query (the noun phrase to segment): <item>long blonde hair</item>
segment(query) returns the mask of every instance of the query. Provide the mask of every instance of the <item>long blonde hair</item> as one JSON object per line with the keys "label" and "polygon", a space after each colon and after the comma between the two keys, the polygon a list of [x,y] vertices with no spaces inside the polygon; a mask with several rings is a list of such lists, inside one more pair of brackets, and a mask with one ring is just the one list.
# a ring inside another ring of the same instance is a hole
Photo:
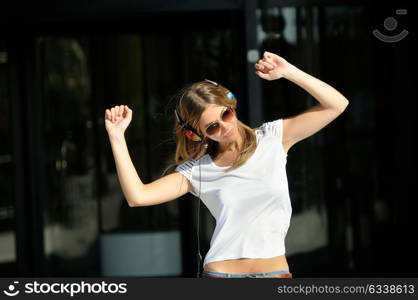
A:
{"label": "long blonde hair", "polygon": [[[192,126],[202,138],[203,140],[199,142],[195,142],[188,139],[184,133],[184,129],[180,126],[174,117],[173,132],[176,144],[176,151],[168,166],[163,172],[163,174],[174,167],[192,159],[196,160],[206,154],[216,157],[218,153],[218,142],[203,136],[199,126],[200,118],[203,112],[210,104],[214,104],[232,107],[236,112],[237,100],[235,97],[230,98],[226,97],[229,91],[220,85],[216,85],[205,81],[197,82],[185,87],[176,94],[175,99],[178,99],[177,108],[177,112],[184,121]],[[235,169],[244,164],[247,160],[254,152],[257,146],[255,133],[253,129],[237,119],[237,128],[239,133],[243,138],[242,148],[238,153],[237,159],[234,162],[225,172]],[[207,148],[203,147],[207,143]]]}

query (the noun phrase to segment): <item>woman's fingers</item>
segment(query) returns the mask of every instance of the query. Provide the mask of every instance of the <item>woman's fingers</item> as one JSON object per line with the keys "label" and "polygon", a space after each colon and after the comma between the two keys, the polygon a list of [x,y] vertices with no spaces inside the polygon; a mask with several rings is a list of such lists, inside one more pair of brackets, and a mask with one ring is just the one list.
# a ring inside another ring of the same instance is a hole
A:
{"label": "woman's fingers", "polygon": [[273,67],[271,64],[263,60],[260,60],[259,63],[260,64],[266,67],[267,68],[272,69]]}
{"label": "woman's fingers", "polygon": [[273,68],[270,67],[264,63],[260,63],[256,64],[256,69],[257,69],[262,72],[267,72],[273,69]]}
{"label": "woman's fingers", "polygon": [[[275,65],[276,66],[273,61],[267,62],[267,61],[263,59],[264,60],[259,60],[257,65],[256,63],[256,67],[258,65],[259,67],[258,68],[262,70],[265,68],[270,69],[274,69]],[[261,65],[261,69],[260,67]]]}
{"label": "woman's fingers", "polygon": [[119,110],[120,112],[120,107],[118,106],[115,107],[116,111],[116,116],[115,116],[117,120],[118,118],[120,114]]}
{"label": "woman's fingers", "polygon": [[114,122],[116,122],[118,117],[118,106],[115,106],[114,115]]}
{"label": "woman's fingers", "polygon": [[267,62],[275,67],[277,67],[277,65],[273,60],[272,58],[268,57],[265,58]]}
{"label": "woman's fingers", "polygon": [[115,122],[117,121],[118,107],[119,106],[115,106],[114,109],[114,117],[113,115],[114,119],[114,123]]}
{"label": "woman's fingers", "polygon": [[114,119],[114,108],[113,106],[110,110],[111,116],[111,120],[113,123]]}
{"label": "woman's fingers", "polygon": [[266,58],[268,57],[264,58],[263,59],[262,61],[269,65],[270,69],[271,68],[277,67],[277,66],[271,58]]}
{"label": "woman's fingers", "polygon": [[268,78],[269,75],[260,71],[257,71],[256,74],[262,78],[264,79],[268,79],[269,77]]}
{"label": "woman's fingers", "polygon": [[273,53],[265,51],[263,55],[264,58],[273,60],[275,58],[279,57],[279,56]]}
{"label": "woman's fingers", "polygon": [[125,105],[124,108],[124,113],[126,117],[129,117],[131,113],[131,111],[128,107],[128,106]]}
{"label": "woman's fingers", "polygon": [[122,118],[123,118],[124,114],[124,105],[119,105],[118,108],[118,115],[117,113],[118,120]]}
{"label": "woman's fingers", "polygon": [[271,52],[265,51],[263,54],[264,57],[269,57],[273,54]]}
{"label": "woman's fingers", "polygon": [[121,107],[117,106],[115,108],[116,113],[115,111],[115,121],[118,121],[119,120],[120,112],[120,108]]}
{"label": "woman's fingers", "polygon": [[260,63],[256,63],[255,65],[256,69],[261,70],[259,71],[264,71],[266,67],[265,65],[264,67],[264,65]]}
{"label": "woman's fingers", "polygon": [[118,105],[106,110],[105,111],[105,118],[113,123],[114,123],[120,119],[129,116],[132,112],[132,110],[126,105]]}

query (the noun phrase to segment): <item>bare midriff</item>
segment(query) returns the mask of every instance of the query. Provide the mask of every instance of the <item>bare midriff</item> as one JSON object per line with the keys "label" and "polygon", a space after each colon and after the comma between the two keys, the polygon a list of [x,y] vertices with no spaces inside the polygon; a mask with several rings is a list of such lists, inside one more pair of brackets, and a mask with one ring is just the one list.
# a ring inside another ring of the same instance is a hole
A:
{"label": "bare midriff", "polygon": [[234,259],[230,260],[218,261],[206,264],[203,268],[205,270],[218,272],[229,273],[261,273],[274,271],[283,270],[289,271],[289,267],[285,255],[268,258],[262,258],[258,259],[246,258]]}

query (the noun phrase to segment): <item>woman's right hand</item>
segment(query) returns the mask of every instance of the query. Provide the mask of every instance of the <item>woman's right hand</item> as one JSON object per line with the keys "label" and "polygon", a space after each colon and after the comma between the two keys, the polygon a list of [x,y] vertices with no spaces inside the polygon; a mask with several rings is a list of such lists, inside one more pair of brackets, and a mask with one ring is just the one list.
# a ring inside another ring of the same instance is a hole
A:
{"label": "woman's right hand", "polygon": [[121,105],[119,106],[115,106],[110,109],[106,109],[105,114],[105,126],[109,136],[119,135],[123,135],[125,131],[130,123],[132,119],[132,110],[125,105]]}

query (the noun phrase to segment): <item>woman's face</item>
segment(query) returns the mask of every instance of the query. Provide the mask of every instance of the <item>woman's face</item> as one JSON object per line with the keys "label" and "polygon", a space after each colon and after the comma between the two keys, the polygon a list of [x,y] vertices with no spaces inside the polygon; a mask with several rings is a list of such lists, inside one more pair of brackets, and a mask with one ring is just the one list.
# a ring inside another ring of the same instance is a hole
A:
{"label": "woman's face", "polygon": [[[215,104],[210,104],[203,112],[201,116],[199,124],[201,132],[207,137],[215,141],[222,143],[229,143],[237,139],[237,121],[236,116],[234,111],[232,115],[228,115],[228,112],[225,113],[227,107],[221,105]],[[215,122],[215,128],[217,124],[220,127],[212,134],[208,134],[207,129],[209,127],[214,127]],[[224,115],[224,119],[223,120],[222,115]]]}

